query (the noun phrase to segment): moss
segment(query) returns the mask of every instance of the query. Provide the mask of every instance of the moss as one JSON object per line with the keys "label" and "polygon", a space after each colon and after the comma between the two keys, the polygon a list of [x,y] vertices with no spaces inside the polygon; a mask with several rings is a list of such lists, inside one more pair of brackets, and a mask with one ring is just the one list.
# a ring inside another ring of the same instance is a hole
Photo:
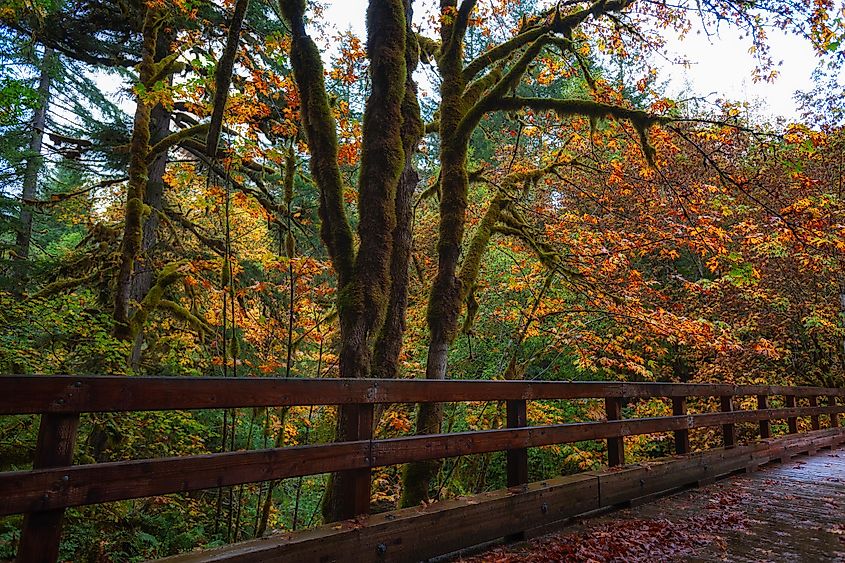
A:
{"label": "moss", "polygon": [[589,118],[592,126],[597,120],[608,119],[624,120],[629,122],[637,132],[644,155],[649,165],[655,166],[655,151],[648,138],[648,130],[656,124],[672,122],[672,117],[652,115],[645,111],[590,100],[578,99],[565,99],[510,96],[492,100],[487,103],[483,100],[476,106],[483,105],[483,112],[495,110],[517,111],[526,107],[537,111],[553,111],[561,118],[573,116],[581,116]]}
{"label": "moss", "polygon": [[280,8],[292,31],[291,62],[301,99],[302,119],[312,157],[310,163],[311,173],[320,191],[320,203],[318,211],[321,220],[320,235],[326,246],[339,279],[339,286],[344,287],[353,277],[354,252],[353,235],[346,214],[343,196],[343,186],[337,162],[337,142],[336,125],[326,93],[324,80],[322,60],[318,49],[305,30],[304,17],[305,3],[301,0],[280,0]]}
{"label": "moss", "polygon": [[379,2],[371,2],[367,12],[368,39],[367,43],[372,87],[366,106],[363,123],[358,207],[360,216],[358,231],[360,245],[355,265],[356,289],[360,291],[366,332],[374,337],[383,322],[388,300],[390,284],[389,269],[393,246],[393,234],[396,223],[395,201],[397,185],[405,163],[402,129],[404,120],[402,108],[407,85],[406,36],[405,10],[402,0],[383,0]]}
{"label": "moss", "polygon": [[480,268],[481,263],[495,225],[500,219],[502,211],[507,205],[507,198],[503,193],[499,193],[492,200],[477,227],[466,253],[459,276],[463,292],[460,297],[463,302],[470,293],[470,288],[474,287]]}
{"label": "moss", "polygon": [[[143,203],[148,175],[148,166],[147,157],[150,147],[150,118],[151,108],[142,95],[136,94],[136,108],[130,145],[130,160],[127,187],[127,201],[125,210],[124,229],[119,258],[119,265],[115,288],[113,315],[115,325],[112,333],[118,338],[127,339],[132,338],[133,327],[129,321],[129,298],[135,261],[140,250],[142,238],[142,228],[145,212]],[[148,7],[142,30],[142,59],[139,65],[139,77],[141,85],[148,84],[154,75],[155,69],[154,59],[158,32],[162,19],[157,9]]]}
{"label": "moss", "polygon": [[135,337],[142,329],[150,313],[157,308],[163,296],[165,291],[169,286],[183,278],[185,273],[186,260],[167,264],[162,270],[155,283],[141,302],[138,309],[130,319],[128,324],[130,339]]}
{"label": "moss", "polygon": [[166,299],[159,299],[158,308],[165,310],[174,318],[185,323],[198,332],[207,335],[211,335],[215,333],[215,328],[210,325],[204,320],[183,306],[173,301]]}
{"label": "moss", "polygon": [[438,463],[434,461],[424,461],[404,465],[402,476],[402,481],[403,485],[402,494],[400,499],[399,508],[407,508],[417,506],[421,503],[429,499],[429,495],[430,481],[429,476],[436,473],[439,467]]}
{"label": "moss", "polygon": [[58,280],[47,285],[37,292],[27,298],[27,301],[45,298],[86,284],[97,279],[101,273],[99,270],[89,275],[75,278],[67,278]]}
{"label": "moss", "polygon": [[147,161],[150,162],[158,155],[163,152],[185,140],[208,130],[209,124],[204,123],[191,126],[171,134],[160,141],[149,150],[147,156]]}

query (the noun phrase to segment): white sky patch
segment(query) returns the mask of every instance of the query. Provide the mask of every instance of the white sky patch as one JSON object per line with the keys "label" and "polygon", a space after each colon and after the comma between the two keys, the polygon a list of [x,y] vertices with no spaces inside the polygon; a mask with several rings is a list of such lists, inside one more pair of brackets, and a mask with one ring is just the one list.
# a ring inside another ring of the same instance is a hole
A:
{"label": "white sky patch", "polygon": [[[718,34],[710,37],[693,29],[681,42],[674,34],[666,40],[670,55],[690,61],[689,68],[657,60],[653,61],[660,70],[658,81],[667,84],[667,95],[676,98],[703,97],[713,102],[718,99],[749,103],[758,106],[756,112],[762,116],[779,117],[796,120],[799,115],[793,95],[797,90],[808,90],[812,88],[811,73],[815,65],[815,56],[807,40],[775,30],[768,32],[772,58],[780,75],[773,83],[753,82],[752,74],[757,62],[750,53],[751,39],[741,37],[737,30],[727,25],[722,25]],[[342,30],[350,29],[364,39],[366,0],[327,0],[323,16],[331,24]],[[416,2],[415,20],[419,21],[428,14],[429,2]]]}
{"label": "white sky patch", "polygon": [[[694,29],[681,41],[673,34],[666,40],[670,57],[689,60],[689,68],[661,60],[653,61],[659,70],[658,82],[667,85],[666,95],[678,99],[698,97],[714,102],[718,99],[749,103],[757,108],[753,111],[761,117],[784,117],[790,120],[797,120],[799,115],[793,95],[798,90],[811,90],[813,85],[811,75],[816,59],[807,40],[775,30],[770,30],[769,41],[772,57],[780,74],[773,83],[751,81],[756,59],[749,53],[750,41],[729,25],[722,25],[717,35],[709,36]],[[365,17],[367,0],[326,0],[323,18],[338,31],[351,30],[364,41],[366,37]],[[99,74],[97,84],[131,116],[134,111],[134,103],[127,91],[127,86],[118,75]],[[415,4],[415,20],[419,22],[436,8],[430,0],[418,0]],[[421,82],[423,89],[430,89],[425,83]]]}
{"label": "white sky patch", "polygon": [[775,66],[780,75],[772,82],[753,82],[752,75],[757,62],[749,51],[751,44],[750,39],[741,37],[737,30],[723,25],[718,34],[710,37],[703,33],[692,32],[681,41],[675,37],[667,38],[667,50],[690,61],[690,66],[663,64],[658,65],[661,71],[660,80],[668,80],[668,96],[680,98],[695,96],[705,96],[712,101],[719,98],[759,105],[759,114],[775,117],[798,118],[798,108],[793,96],[797,90],[810,90],[813,85],[811,75],[816,63],[815,56],[811,46],[807,40],[776,30],[770,30],[768,41]]}

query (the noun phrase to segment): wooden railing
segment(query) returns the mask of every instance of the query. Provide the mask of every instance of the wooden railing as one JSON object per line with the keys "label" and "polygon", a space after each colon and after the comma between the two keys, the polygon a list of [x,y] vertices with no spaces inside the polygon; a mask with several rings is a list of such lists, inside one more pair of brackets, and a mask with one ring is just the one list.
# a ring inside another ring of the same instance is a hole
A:
{"label": "wooden railing", "polygon": [[[610,466],[625,464],[624,436],[674,431],[677,454],[689,453],[689,430],[721,425],[725,447],[736,445],[736,423],[759,422],[760,437],[771,437],[770,420],[785,419],[790,433],[798,432],[797,417],[810,417],[813,431],[821,427],[820,416],[826,416],[831,427],[839,426],[838,414],[845,411],[845,389],[833,388],[699,384],[577,382],[377,380],[238,378],[0,376],[0,415],[42,414],[33,470],[0,473],[0,515],[26,513],[17,561],[51,561],[57,558],[63,512],[69,507],[338,471],[350,471],[349,516],[366,513],[369,509],[370,469],[382,466],[506,450],[508,487],[528,483],[528,448],[591,440],[607,440]],[[338,443],[80,465],[72,465],[80,413],[237,408],[306,405],[357,405],[361,439]],[[508,428],[373,440],[372,423],[374,403],[461,402],[465,401],[506,401]],[[527,426],[527,401],[581,399],[605,399],[607,421]],[[622,408],[626,401],[639,398],[671,398],[673,416],[622,419]],[[688,397],[717,397],[722,410],[697,414],[687,413]],[[756,410],[736,410],[737,396],[756,396]],[[769,408],[769,397],[783,396],[784,408]]]}

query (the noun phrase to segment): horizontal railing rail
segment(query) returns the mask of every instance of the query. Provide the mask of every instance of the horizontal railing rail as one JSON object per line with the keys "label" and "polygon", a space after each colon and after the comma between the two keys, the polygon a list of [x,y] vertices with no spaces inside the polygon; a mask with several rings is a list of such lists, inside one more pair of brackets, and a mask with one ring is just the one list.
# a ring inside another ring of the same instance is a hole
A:
{"label": "horizontal railing rail", "polygon": [[844,388],[797,387],[757,385],[647,383],[459,380],[323,379],[180,377],[77,376],[2,376],[0,380],[0,414],[27,414],[182,410],[247,407],[396,403],[453,402],[497,400],[541,400],[622,397],[626,398],[791,395],[798,397],[823,396],[845,397]]}
{"label": "horizontal railing rail", "polygon": [[[839,427],[838,414],[845,412],[845,389],[751,385],[596,382],[362,380],[255,378],[192,378],[92,376],[0,376],[0,415],[42,414],[33,470],[0,473],[0,515],[27,513],[18,556],[19,561],[56,560],[63,511],[69,507],[339,471],[350,471],[349,517],[369,511],[370,468],[498,451],[507,451],[508,486],[524,484],[528,481],[527,448],[593,440],[607,440],[608,465],[624,465],[624,437],[674,431],[676,453],[689,453],[689,430],[721,425],[725,447],[736,445],[736,423],[757,422],[761,438],[771,437],[770,420],[786,420],[789,433],[798,433],[798,417],[810,417],[812,430],[820,429],[820,416],[827,416],[831,427]],[[80,465],[71,465],[81,413],[234,408],[311,405],[358,405],[360,439],[326,444]],[[508,428],[374,440],[372,432],[373,404],[384,403],[461,402],[467,401],[505,401],[507,410]],[[528,400],[605,399],[606,421],[529,426],[526,415]],[[644,398],[672,399],[673,416],[622,419],[623,401]],[[689,414],[686,410],[688,397],[717,398],[720,411]],[[755,396],[757,409],[737,411],[734,397]],[[769,397],[783,396],[783,408],[770,408]]]}

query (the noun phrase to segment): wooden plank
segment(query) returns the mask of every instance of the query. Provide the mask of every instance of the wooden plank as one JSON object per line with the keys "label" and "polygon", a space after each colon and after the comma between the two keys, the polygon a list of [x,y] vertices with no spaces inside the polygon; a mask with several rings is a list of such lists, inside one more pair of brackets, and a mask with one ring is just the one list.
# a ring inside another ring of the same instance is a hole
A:
{"label": "wooden plank", "polygon": [[370,441],[210,454],[205,455],[103,463],[17,472],[0,473],[0,515],[30,512],[210,488],[328,472],[369,467]]}
{"label": "wooden plank", "polygon": [[806,447],[813,441],[845,440],[845,431],[826,430],[806,435],[791,435],[775,440],[727,449],[721,449],[619,470],[595,472],[528,484],[523,492],[502,490],[466,498],[435,503],[428,506],[395,511],[325,526],[314,530],[282,534],[205,551],[189,553],[161,560],[168,563],[294,561],[300,562],[359,561],[386,561],[407,562],[423,560],[500,538],[515,531],[546,526],[589,511],[695,483],[707,476],[717,477],[756,463],[781,447]]}
{"label": "wooden plank", "polygon": [[[767,418],[765,419],[760,419],[759,425],[760,431],[760,436],[763,440],[771,437],[771,432],[769,419]],[[757,395],[757,406],[759,410],[763,410],[768,409],[768,399],[767,395],[759,394],[761,395]]]}
{"label": "wooden plank", "polygon": [[202,552],[189,553],[162,560],[171,563],[187,563],[201,561],[236,561],[240,562],[291,561],[301,562],[362,561],[414,562],[500,538],[513,532],[548,525],[598,508],[598,482],[594,475],[575,475],[529,484],[523,492],[504,490],[434,503],[428,506],[404,509],[324,526],[313,530],[277,535]]}
{"label": "wooden plank", "polygon": [[[624,446],[624,436],[612,437],[607,438],[608,464],[611,467],[624,465],[625,461]],[[605,400],[605,408],[608,421],[617,421],[622,419],[622,402],[621,398],[615,398],[607,397]]]}
{"label": "wooden plank", "polygon": [[[675,452],[679,455],[683,455],[689,453],[690,449],[689,434],[689,430],[677,430],[674,432]],[[678,416],[685,416],[687,413],[687,401],[686,397],[673,397],[672,401],[673,407],[673,415]]]}
{"label": "wooden plank", "polygon": [[652,495],[725,475],[752,464],[753,446],[746,446],[727,450],[720,449],[692,454],[682,459],[656,462],[627,467],[623,470],[600,472],[598,476],[601,495],[600,502],[603,507],[615,506],[638,498]]}
{"label": "wooden plank", "polygon": [[[507,483],[508,487],[512,487],[522,485],[528,483],[528,452],[527,448],[516,448],[507,450],[506,457]],[[525,400],[515,400],[506,402],[506,407],[507,427],[511,429],[527,427],[527,405]]]}
{"label": "wooden plank", "polygon": [[[340,494],[338,501],[338,515],[340,519],[346,519],[369,513],[371,494],[371,469],[369,465],[370,460],[366,459],[367,466],[347,470],[343,473],[338,482],[339,487],[346,488]],[[344,411],[340,413],[348,422],[345,435],[337,437],[344,442],[371,441],[373,436],[373,419],[374,413],[373,404],[355,404],[338,407]]]}
{"label": "wooden plank", "polygon": [[[839,427],[839,421],[837,412],[830,412],[830,425],[833,429]],[[837,406],[837,397],[834,395],[828,395],[827,398],[829,406]]]}
{"label": "wooden plank", "polygon": [[[31,512],[25,516],[22,528],[21,538],[16,559],[17,563],[38,562],[51,562],[57,560],[62,530],[64,507],[45,511]],[[50,414],[41,416],[41,418],[33,467],[37,469],[68,465],[72,464],[76,443],[76,437],[79,424],[79,416],[74,414]]]}
{"label": "wooden plank", "polygon": [[624,436],[655,433],[790,416],[803,416],[834,411],[845,412],[845,404],[834,407],[804,407],[620,420],[406,437],[383,440],[362,441],[183,457],[115,462],[29,471],[0,473],[0,515],[19,513],[105,502],[337,471],[364,469],[434,459],[591,440],[620,439]]}
{"label": "wooden plank", "polygon": [[537,382],[525,381],[326,379],[167,377],[87,376],[1,376],[0,381],[0,414],[15,414],[107,412],[207,409],[276,406],[373,403],[399,403],[563,399],[618,397],[671,397],[776,394],[790,393],[800,397],[813,395],[845,397],[845,390],[810,387],[742,386],[714,384],[623,383],[613,382]]}

